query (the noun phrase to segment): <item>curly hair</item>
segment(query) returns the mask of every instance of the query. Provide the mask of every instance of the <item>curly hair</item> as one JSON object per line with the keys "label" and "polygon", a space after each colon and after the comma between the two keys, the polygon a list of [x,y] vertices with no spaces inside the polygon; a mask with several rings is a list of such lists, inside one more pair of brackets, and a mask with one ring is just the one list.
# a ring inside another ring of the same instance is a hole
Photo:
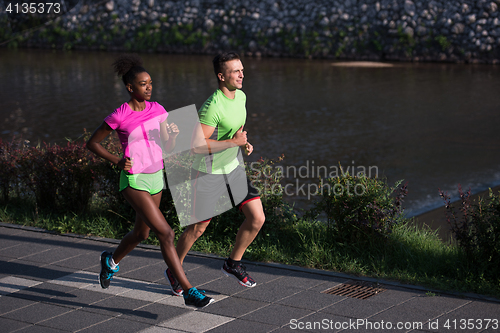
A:
{"label": "curly hair", "polygon": [[141,73],[148,71],[143,67],[143,63],[142,59],[138,56],[134,54],[125,54],[120,56],[114,61],[112,65],[116,74],[121,77],[125,85],[132,84],[136,76]]}

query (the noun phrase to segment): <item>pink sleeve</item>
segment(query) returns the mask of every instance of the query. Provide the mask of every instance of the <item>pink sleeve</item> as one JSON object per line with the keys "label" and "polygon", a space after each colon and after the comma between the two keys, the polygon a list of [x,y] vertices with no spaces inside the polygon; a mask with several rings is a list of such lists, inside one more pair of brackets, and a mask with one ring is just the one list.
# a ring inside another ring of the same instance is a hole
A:
{"label": "pink sleeve", "polygon": [[166,120],[168,116],[168,112],[166,111],[162,105],[156,102],[155,103],[157,108],[160,109],[161,114],[160,115],[160,122],[162,123]]}
{"label": "pink sleeve", "polygon": [[107,116],[104,120],[113,130],[116,130],[119,126],[121,122],[121,120],[117,111],[116,109],[114,112]]}

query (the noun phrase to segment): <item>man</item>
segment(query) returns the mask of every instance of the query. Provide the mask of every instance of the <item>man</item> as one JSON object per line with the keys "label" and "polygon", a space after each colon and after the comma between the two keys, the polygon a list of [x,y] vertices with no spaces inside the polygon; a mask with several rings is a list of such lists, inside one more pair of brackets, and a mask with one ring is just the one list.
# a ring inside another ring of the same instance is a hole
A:
{"label": "man", "polygon": [[[244,253],[259,232],[265,220],[262,203],[256,190],[252,187],[238,158],[238,154],[242,147],[248,156],[252,153],[253,147],[247,140],[247,132],[242,130],[246,119],[246,95],[241,91],[243,78],[243,65],[237,53],[227,52],[218,55],[213,59],[214,71],[218,81],[218,89],[207,99],[198,112],[202,134],[206,143],[203,147],[194,148],[196,155],[192,170],[193,189],[192,204],[195,223],[188,226],[179,239],[176,248],[181,264],[194,243],[205,231],[214,213],[215,206],[220,197],[224,195],[231,200],[232,205],[237,207],[245,214],[245,219],[238,231],[233,249],[230,255],[223,264],[222,270],[226,275],[235,277],[242,286],[253,287],[257,284],[248,274],[244,265],[240,262]],[[168,280],[175,295],[182,295],[182,288],[168,267],[164,274]]]}

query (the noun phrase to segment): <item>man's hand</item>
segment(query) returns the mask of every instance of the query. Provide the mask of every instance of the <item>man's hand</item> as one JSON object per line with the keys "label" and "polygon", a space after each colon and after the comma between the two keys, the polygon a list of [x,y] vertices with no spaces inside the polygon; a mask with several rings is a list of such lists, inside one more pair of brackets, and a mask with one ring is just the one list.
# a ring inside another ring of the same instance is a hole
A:
{"label": "man's hand", "polygon": [[240,129],[236,132],[232,139],[235,145],[236,144],[238,146],[245,146],[247,143],[247,132],[245,131],[243,131],[243,124]]}
{"label": "man's hand", "polygon": [[245,146],[245,152],[248,157],[253,151],[253,145],[251,145],[248,141]]}

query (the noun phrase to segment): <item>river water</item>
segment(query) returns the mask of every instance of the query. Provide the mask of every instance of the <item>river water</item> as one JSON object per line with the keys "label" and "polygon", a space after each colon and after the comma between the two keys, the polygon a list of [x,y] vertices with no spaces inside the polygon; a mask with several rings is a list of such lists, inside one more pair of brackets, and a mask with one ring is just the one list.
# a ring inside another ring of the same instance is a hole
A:
{"label": "river water", "polygon": [[[285,158],[281,163],[285,170],[284,184],[290,184],[287,199],[299,208],[309,208],[310,200],[314,200],[314,187],[310,188],[308,201],[308,184],[316,181],[318,173],[335,173],[339,165],[352,171],[370,171],[373,176],[386,177],[390,184],[403,179],[408,183],[409,192],[405,202],[406,215],[412,216],[443,205],[438,192],[438,187],[456,196],[457,184],[477,192],[500,184],[500,66],[486,65],[393,63],[386,67],[335,66],[332,61],[324,60],[244,58],[245,76],[243,89],[247,96],[248,119],[245,128],[255,151],[247,160],[251,162],[263,157],[274,159],[284,153]],[[17,135],[31,141],[63,142],[66,137],[77,138],[84,129],[94,130],[111,111],[127,100],[128,96],[121,81],[112,72],[111,64],[116,54],[96,52],[66,52],[39,50],[14,50],[0,49],[0,71],[2,79],[0,118],[0,139],[9,139]],[[211,57],[156,54],[142,54],[143,60],[154,82],[153,98],[170,111],[193,103],[198,107],[217,87],[211,64]]]}

